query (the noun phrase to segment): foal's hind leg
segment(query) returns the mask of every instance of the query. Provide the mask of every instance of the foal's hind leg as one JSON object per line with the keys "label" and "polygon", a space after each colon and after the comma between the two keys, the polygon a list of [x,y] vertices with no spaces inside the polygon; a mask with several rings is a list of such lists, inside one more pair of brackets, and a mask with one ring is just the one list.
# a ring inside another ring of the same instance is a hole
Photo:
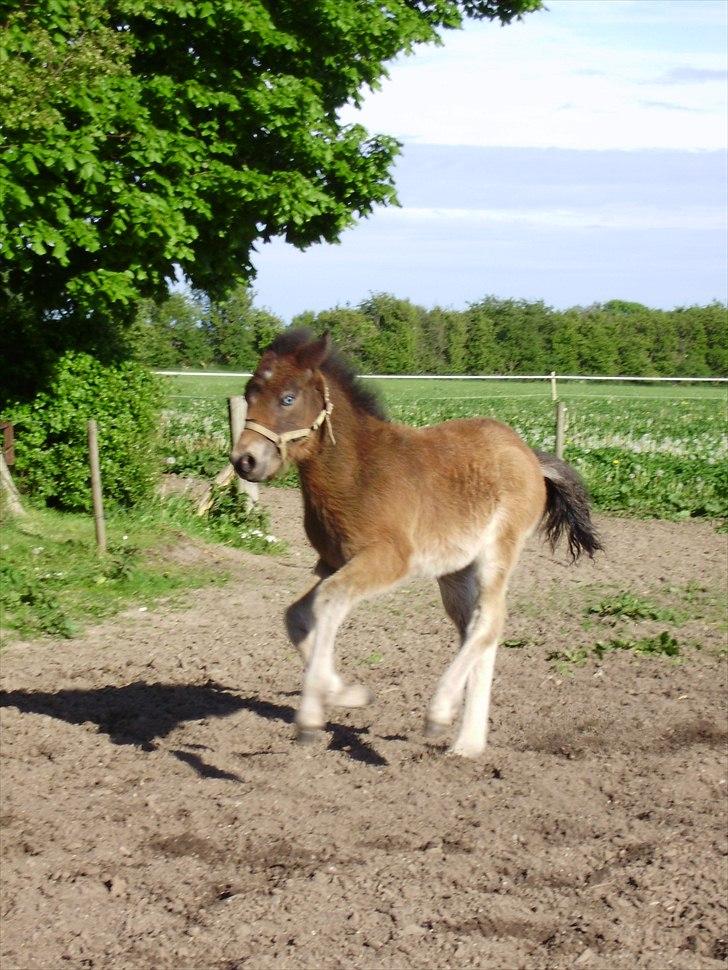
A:
{"label": "foal's hind leg", "polygon": [[460,635],[461,647],[464,642],[475,608],[479,602],[480,594],[480,582],[477,570],[476,564],[472,563],[463,569],[453,573],[447,574],[438,578],[438,583],[444,607],[448,615],[455,625]]}
{"label": "foal's hind leg", "polygon": [[[315,602],[323,580],[334,574],[334,570],[319,561],[314,572],[320,579],[309,591],[296,601],[286,611],[285,620],[288,637],[301,653],[304,663],[308,663],[315,634]],[[329,680],[326,699],[330,705],[345,707],[363,707],[374,699],[369,689],[358,683],[346,684],[333,667],[329,672]]]}
{"label": "foal's hind leg", "polygon": [[431,735],[439,733],[451,724],[459,707],[467,682],[467,694],[462,724],[457,739],[449,750],[453,753],[473,757],[485,750],[490,692],[497,648],[505,618],[505,598],[508,581],[518,556],[516,545],[502,539],[491,544],[472,566],[478,582],[475,602],[472,607],[461,650],[441,679],[428,712],[427,733]]}

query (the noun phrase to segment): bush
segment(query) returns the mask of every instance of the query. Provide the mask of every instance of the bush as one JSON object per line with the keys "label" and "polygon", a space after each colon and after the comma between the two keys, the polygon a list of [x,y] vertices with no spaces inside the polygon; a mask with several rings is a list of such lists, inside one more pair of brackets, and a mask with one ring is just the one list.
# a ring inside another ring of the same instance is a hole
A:
{"label": "bush", "polygon": [[87,419],[96,418],[98,425],[100,460],[104,499],[111,504],[131,506],[148,497],[153,491],[158,471],[157,437],[162,396],[162,383],[142,366],[132,362],[106,366],[89,355],[69,351],[58,361],[46,389],[29,403],[10,405],[5,414],[15,424],[17,481],[22,489],[50,506],[77,511],[88,511],[91,507],[90,479],[88,466]]}

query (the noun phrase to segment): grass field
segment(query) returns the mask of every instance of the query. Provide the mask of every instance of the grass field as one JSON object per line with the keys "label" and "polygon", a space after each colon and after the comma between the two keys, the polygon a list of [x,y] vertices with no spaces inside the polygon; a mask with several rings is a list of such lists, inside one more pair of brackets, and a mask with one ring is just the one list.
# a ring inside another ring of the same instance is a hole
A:
{"label": "grass field", "polygon": [[[389,404],[422,400],[505,397],[529,397],[551,401],[550,382],[543,380],[522,381],[518,380],[438,379],[406,379],[378,378],[368,382],[378,390]],[[606,381],[602,382],[558,381],[558,394],[563,399],[606,397],[622,397],[666,400],[714,400],[725,405],[728,395],[728,386],[724,384],[667,384],[663,383],[651,384]],[[217,399],[243,393],[247,381],[246,377],[183,376],[166,378],[172,397],[177,398]]]}
{"label": "grass field", "polygon": [[[597,508],[615,512],[674,518],[693,516],[723,517],[728,513],[728,444],[725,436],[728,392],[725,385],[691,384],[644,384],[560,381],[558,394],[568,407],[566,456],[586,477]],[[514,427],[531,446],[547,450],[554,448],[554,410],[548,381],[395,380],[380,379],[371,382],[378,387],[393,419],[420,426],[454,418],[481,415],[495,417]],[[170,470],[214,475],[224,461],[228,444],[226,396],[242,392],[246,378],[181,377],[169,379],[170,398],[164,421],[164,450]]]}

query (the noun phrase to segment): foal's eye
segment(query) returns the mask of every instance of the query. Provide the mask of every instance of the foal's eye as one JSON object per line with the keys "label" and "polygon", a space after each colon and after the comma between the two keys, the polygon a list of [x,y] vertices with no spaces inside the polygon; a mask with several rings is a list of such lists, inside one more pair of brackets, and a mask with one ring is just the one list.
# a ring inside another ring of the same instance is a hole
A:
{"label": "foal's eye", "polygon": [[280,404],[287,407],[292,405],[295,399],[295,395],[291,393],[287,393],[282,396]]}

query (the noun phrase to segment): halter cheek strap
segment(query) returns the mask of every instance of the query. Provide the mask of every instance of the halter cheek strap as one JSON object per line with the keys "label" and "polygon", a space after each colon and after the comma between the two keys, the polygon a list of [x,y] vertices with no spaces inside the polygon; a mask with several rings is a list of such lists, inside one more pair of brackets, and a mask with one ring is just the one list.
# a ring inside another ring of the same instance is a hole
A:
{"label": "halter cheek strap", "polygon": [[312,424],[306,428],[289,431],[278,434],[257,422],[250,420],[245,421],[244,427],[261,435],[274,443],[279,451],[282,461],[285,462],[287,458],[287,446],[289,442],[305,439],[315,432],[325,423],[332,444],[336,444],[330,417],[333,410],[333,404],[329,397],[328,388],[324,380],[323,389],[324,407]]}

